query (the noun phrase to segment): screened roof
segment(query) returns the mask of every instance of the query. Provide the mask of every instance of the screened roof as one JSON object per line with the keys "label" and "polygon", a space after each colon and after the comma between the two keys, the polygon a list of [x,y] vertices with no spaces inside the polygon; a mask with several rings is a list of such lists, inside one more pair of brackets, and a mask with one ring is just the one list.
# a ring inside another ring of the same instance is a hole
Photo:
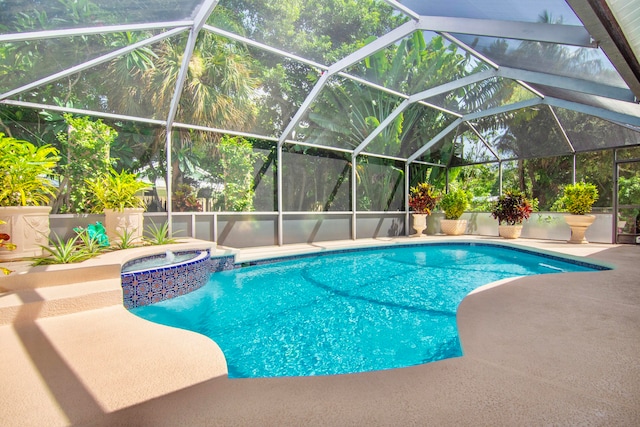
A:
{"label": "screened roof", "polygon": [[309,1],[199,0],[62,0],[58,1],[0,0],[0,103],[36,109],[56,110],[157,125],[171,129],[189,129],[249,136],[283,145],[294,144],[397,159],[442,164],[439,148],[452,143],[458,147],[458,164],[548,156],[640,144],[640,69],[637,58],[640,36],[632,18],[640,16],[640,1],[506,0]]}

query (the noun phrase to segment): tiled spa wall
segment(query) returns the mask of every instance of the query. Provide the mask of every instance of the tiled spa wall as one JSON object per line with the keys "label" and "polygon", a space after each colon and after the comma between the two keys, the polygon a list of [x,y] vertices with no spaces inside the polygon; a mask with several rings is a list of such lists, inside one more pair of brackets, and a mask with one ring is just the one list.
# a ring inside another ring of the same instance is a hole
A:
{"label": "tiled spa wall", "polygon": [[[205,285],[209,279],[210,274],[214,272],[233,269],[235,259],[233,255],[217,256],[212,258],[208,250],[193,250],[176,252],[176,256],[191,253],[200,255],[192,259],[176,265],[156,267],[144,270],[121,273],[121,279],[123,291],[123,301],[125,308],[130,309],[155,303],[189,293]],[[146,260],[165,257],[164,253],[143,258]]]}

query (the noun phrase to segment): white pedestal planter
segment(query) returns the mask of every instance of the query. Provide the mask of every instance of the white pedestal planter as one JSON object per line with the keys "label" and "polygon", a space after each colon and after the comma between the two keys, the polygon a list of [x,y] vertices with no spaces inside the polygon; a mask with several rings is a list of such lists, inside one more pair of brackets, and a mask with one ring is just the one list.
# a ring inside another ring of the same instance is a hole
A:
{"label": "white pedestal planter", "polygon": [[499,225],[499,236],[508,239],[516,239],[520,237],[523,228],[522,224],[518,224],[514,225]]}
{"label": "white pedestal planter", "polygon": [[49,214],[52,208],[48,206],[18,206],[16,207],[0,207],[0,219],[6,222],[6,224],[0,224],[0,232],[9,234],[11,243],[15,244],[17,247],[13,252],[0,247],[0,260],[6,261],[43,256],[43,251],[40,245],[47,246],[48,244],[50,231],[49,220]]}
{"label": "white pedestal planter", "polygon": [[105,216],[105,227],[110,243],[120,242],[125,233],[132,237],[131,242],[136,243],[141,242],[144,230],[143,225],[144,218],[143,216],[144,208],[126,208],[122,211],[107,209],[104,210]]}
{"label": "white pedestal planter", "polygon": [[440,221],[440,225],[442,233],[449,235],[461,235],[465,233],[467,226],[467,220],[463,220],[459,219],[456,220],[452,219],[443,219]]}
{"label": "white pedestal planter", "polygon": [[410,236],[411,237],[421,237],[426,236],[422,233],[427,227],[426,220],[428,215],[424,214],[412,214],[413,222],[413,228],[414,228],[416,232],[417,233]]}
{"label": "white pedestal planter", "polygon": [[571,236],[569,241],[568,239],[568,243],[581,244],[587,244],[588,242],[585,237],[586,230],[595,220],[595,215],[565,215],[564,219],[571,228]]}

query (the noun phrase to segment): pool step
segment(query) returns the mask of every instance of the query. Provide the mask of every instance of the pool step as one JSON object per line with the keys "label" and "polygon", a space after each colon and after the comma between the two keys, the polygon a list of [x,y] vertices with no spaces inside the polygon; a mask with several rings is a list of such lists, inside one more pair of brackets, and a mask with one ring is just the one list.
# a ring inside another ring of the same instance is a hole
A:
{"label": "pool step", "polygon": [[3,289],[0,293],[0,325],[32,321],[37,318],[56,316],[68,314],[116,305],[123,305],[122,289],[119,278],[110,278],[73,284],[14,290]]}

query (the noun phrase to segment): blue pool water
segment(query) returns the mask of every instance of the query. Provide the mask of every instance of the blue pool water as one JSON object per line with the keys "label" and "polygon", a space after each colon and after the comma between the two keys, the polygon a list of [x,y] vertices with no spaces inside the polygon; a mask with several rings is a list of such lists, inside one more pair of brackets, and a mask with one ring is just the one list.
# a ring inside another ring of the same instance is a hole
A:
{"label": "blue pool water", "polygon": [[228,364],[229,376],[233,378],[324,375],[350,373],[410,366],[462,355],[455,321],[458,304],[469,292],[487,283],[515,276],[595,270],[586,266],[496,246],[462,245],[428,245],[385,248],[328,254],[214,273],[205,286],[187,295],[132,310],[137,315],[155,322],[199,332],[213,339],[223,350]]}

